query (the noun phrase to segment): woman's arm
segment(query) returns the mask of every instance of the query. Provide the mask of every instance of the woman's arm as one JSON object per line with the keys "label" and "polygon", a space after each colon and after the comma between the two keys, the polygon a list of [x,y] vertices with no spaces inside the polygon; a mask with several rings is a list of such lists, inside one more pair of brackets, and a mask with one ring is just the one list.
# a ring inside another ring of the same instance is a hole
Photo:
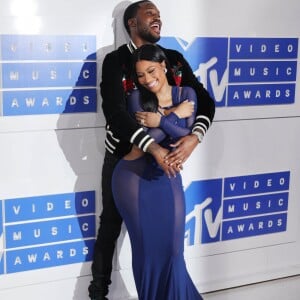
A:
{"label": "woman's arm", "polygon": [[137,119],[140,121],[143,120],[148,128],[148,133],[158,142],[162,141],[167,135],[175,139],[186,135],[190,134],[193,123],[195,119],[195,116],[197,105],[194,108],[196,101],[196,94],[192,88],[186,87],[182,88],[181,98],[175,101],[178,105],[174,107],[167,110],[166,116],[160,115],[160,117],[158,113],[149,112],[145,112],[144,113],[139,101],[140,93],[136,90],[132,93],[128,99],[128,110],[131,111],[132,116],[137,115]]}
{"label": "woman's arm", "polygon": [[[188,87],[182,87],[182,90],[180,94],[179,104],[176,106],[174,111],[172,111],[168,117],[163,117],[161,118],[160,127],[169,135],[174,138],[179,138],[187,135],[191,133],[191,129],[193,125],[197,108],[197,103],[196,101],[197,97],[195,92],[192,88]],[[176,108],[180,107],[181,105],[184,110],[179,110],[177,113],[178,120],[174,122],[170,122],[169,116],[176,115]],[[190,112],[183,106],[187,104],[193,105],[190,108]],[[183,113],[183,118],[180,118],[180,113]]]}
{"label": "woman's arm", "polygon": [[[131,94],[128,96],[127,101],[127,107],[128,111],[132,117],[136,120],[136,113],[143,112],[144,112],[143,109],[140,104],[140,92],[137,90],[133,90]],[[166,134],[162,129],[158,128],[150,128],[146,126],[147,122],[144,125],[144,130],[158,143],[165,139],[167,135]],[[157,113],[153,113],[147,112],[147,114],[153,114],[157,115],[158,120],[154,122],[157,123],[158,126],[160,121],[159,122],[160,117]],[[140,120],[142,119],[137,119]]]}
{"label": "woman's arm", "polygon": [[190,66],[186,60],[180,52],[177,56],[178,64],[178,71],[181,71],[182,75],[181,86],[188,86],[192,87],[195,91],[197,96],[197,109],[193,129],[194,130],[197,128],[201,128],[204,133],[206,133],[213,121],[215,113],[215,104],[214,100],[210,95],[203,85],[195,76]]}

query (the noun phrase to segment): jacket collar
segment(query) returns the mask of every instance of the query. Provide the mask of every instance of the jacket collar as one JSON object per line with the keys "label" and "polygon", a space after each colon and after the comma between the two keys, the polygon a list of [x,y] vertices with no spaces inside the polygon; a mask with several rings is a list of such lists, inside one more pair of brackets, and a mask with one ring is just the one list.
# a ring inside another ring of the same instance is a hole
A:
{"label": "jacket collar", "polygon": [[127,45],[128,48],[131,53],[132,54],[137,48],[137,47],[133,42],[131,39],[130,41]]}

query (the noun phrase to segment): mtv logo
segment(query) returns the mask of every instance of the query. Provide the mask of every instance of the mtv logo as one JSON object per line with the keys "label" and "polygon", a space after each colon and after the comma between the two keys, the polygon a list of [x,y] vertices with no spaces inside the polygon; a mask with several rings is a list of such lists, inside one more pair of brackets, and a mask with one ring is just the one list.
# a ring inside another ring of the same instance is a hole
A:
{"label": "mtv logo", "polygon": [[182,39],[174,37],[161,37],[159,44],[163,47],[176,50],[183,54],[184,58],[188,61],[195,75],[216,101],[216,106],[226,106],[226,90],[228,82],[228,38],[210,37],[197,37],[192,42],[188,43]]}
{"label": "mtv logo", "polygon": [[215,242],[220,241],[221,237],[220,233],[220,229],[222,221],[222,179],[210,179],[212,180],[193,181],[188,187],[185,192],[186,204],[186,225],[185,238],[186,245],[194,245]]}

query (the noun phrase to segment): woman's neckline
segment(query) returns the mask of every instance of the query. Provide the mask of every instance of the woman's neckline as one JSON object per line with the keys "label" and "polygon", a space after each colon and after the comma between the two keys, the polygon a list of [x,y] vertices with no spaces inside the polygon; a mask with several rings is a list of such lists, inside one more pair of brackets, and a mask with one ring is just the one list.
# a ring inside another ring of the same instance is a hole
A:
{"label": "woman's neckline", "polygon": [[166,98],[163,102],[167,104],[162,105],[158,103],[158,107],[162,109],[167,108],[169,108],[173,106],[173,86],[170,86],[170,92],[168,96],[168,98]]}

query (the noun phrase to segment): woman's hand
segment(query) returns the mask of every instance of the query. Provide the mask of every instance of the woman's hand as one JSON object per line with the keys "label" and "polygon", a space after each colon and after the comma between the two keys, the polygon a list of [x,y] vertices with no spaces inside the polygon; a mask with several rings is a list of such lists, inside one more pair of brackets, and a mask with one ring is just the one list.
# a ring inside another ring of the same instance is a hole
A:
{"label": "woman's hand", "polygon": [[161,119],[161,115],[159,113],[149,112],[136,112],[136,114],[135,114],[137,122],[143,126],[145,126],[149,128],[155,128],[159,127]]}
{"label": "woman's hand", "polygon": [[187,118],[191,116],[194,111],[194,103],[193,101],[185,100],[175,107],[173,111],[179,118]]}

